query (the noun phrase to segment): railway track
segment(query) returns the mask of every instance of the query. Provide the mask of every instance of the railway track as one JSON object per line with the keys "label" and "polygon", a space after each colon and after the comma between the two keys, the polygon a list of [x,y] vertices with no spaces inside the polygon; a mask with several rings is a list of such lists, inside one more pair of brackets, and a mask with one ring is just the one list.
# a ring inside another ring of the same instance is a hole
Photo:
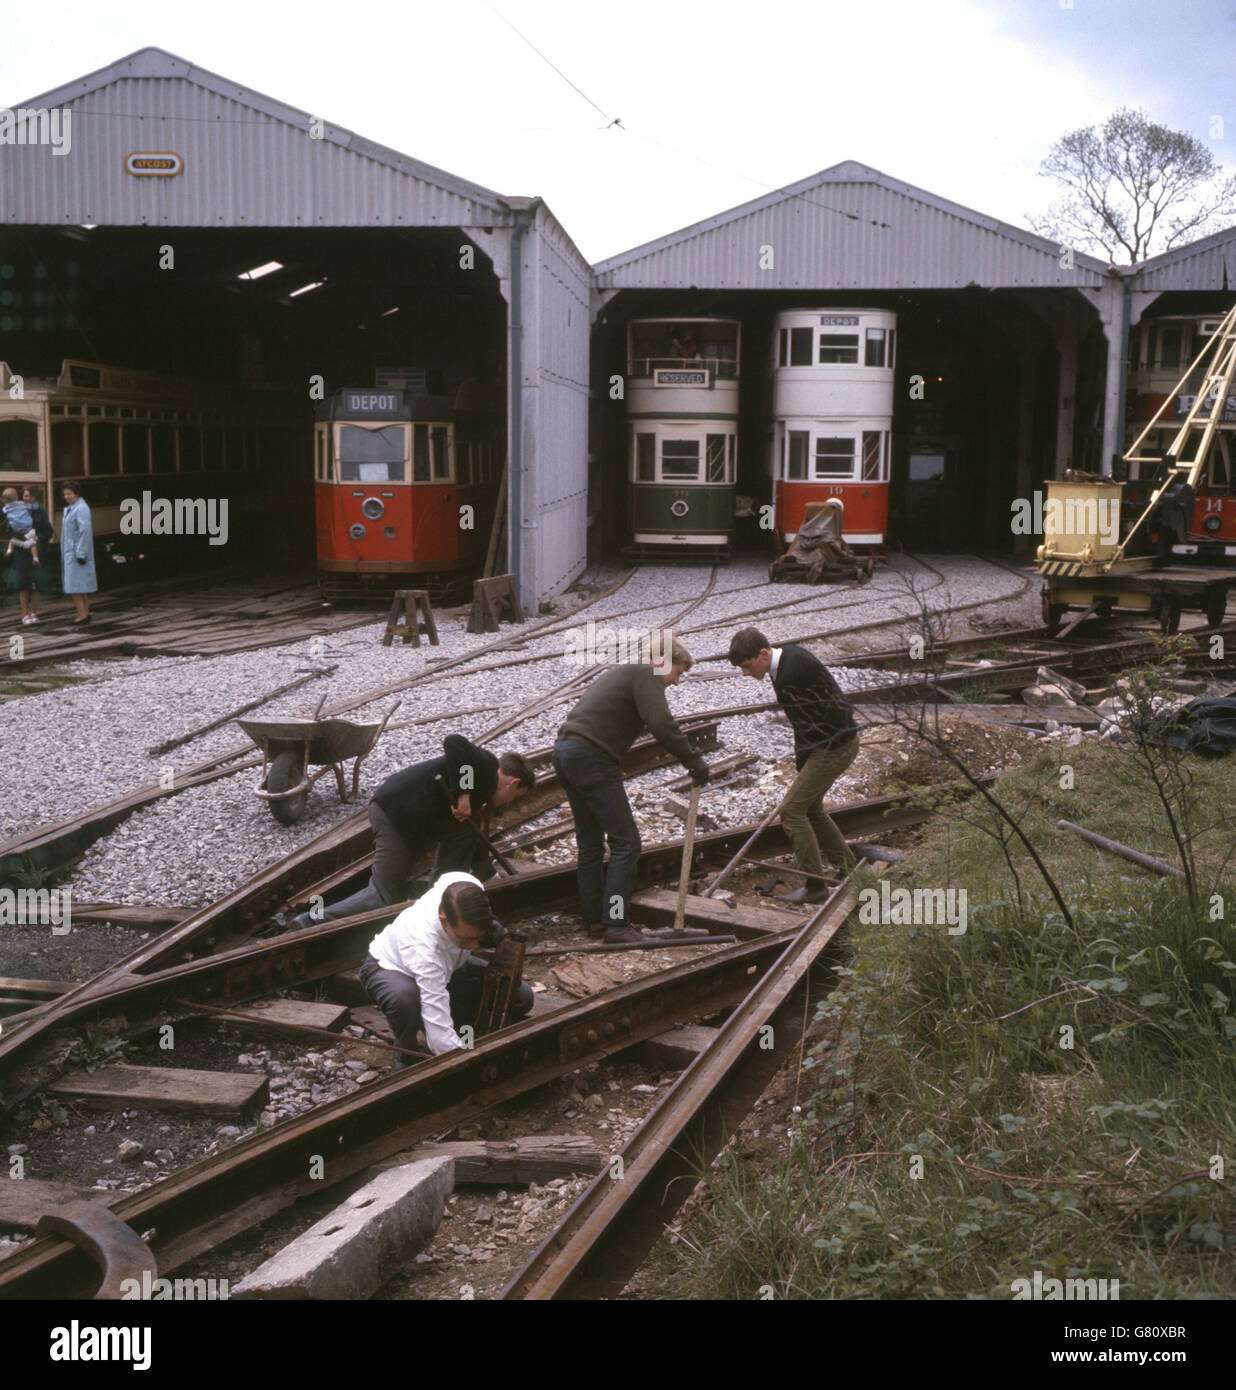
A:
{"label": "railway track", "polygon": [[[439,1058],[318,1109],[120,1200],[115,1211],[134,1231],[156,1226],[151,1245],[163,1270],[176,1268],[312,1190],[290,1176],[303,1174],[304,1143],[330,1143],[333,1182],[484,1109],[671,1027],[698,1005],[697,1017],[741,1002],[722,956],[771,944],[766,933],[749,932],[753,939],[637,983],[619,998],[599,998],[486,1039],[469,1058],[485,1055],[487,1070],[442,1071]],[[29,1067],[42,1044],[50,1044],[53,1073],[56,1031],[121,1016],[133,1027],[203,1004],[221,1008],[340,973],[359,961],[377,923],[402,905],[314,929],[253,941],[275,902],[289,909],[309,891],[365,870],[366,858],[354,856],[357,840],[346,821],[286,861],[91,980],[6,1022],[0,1057],[8,1105],[30,1092],[30,1071],[14,1088],[10,1068]],[[629,1206],[615,1212],[593,1195],[508,1287],[506,1297],[596,1296],[617,1291],[618,1270],[637,1263],[673,1208],[650,1198],[693,1146],[720,1148],[735,1113],[772,1059],[752,1056],[738,1024],[723,1049],[691,1080],[692,1067],[623,1156],[640,1175]],[[795,954],[785,933],[778,935],[777,966],[744,967],[744,981],[774,979],[766,997],[734,1017],[772,1017],[791,1051],[806,969],[783,969],[782,960],[815,961],[848,913],[836,898],[829,927],[817,913]],[[0,1263],[0,1293],[11,1298],[89,1289],[98,1278],[81,1252],[61,1240],[42,1240]],[[490,885],[498,913],[512,920],[571,899],[574,865],[528,871]],[[912,824],[923,814],[892,797],[834,813],[851,838]],[[641,861],[640,884],[662,881],[675,871],[682,842],[650,847]],[[481,737],[494,737],[573,693],[594,671],[573,677]],[[753,827],[739,827],[699,839],[700,859],[728,857]],[[953,651],[981,651],[980,642],[1034,644],[1034,665],[1044,663],[1036,629],[959,643]],[[1025,661],[983,668],[982,680],[1024,682]],[[1103,670],[1144,638],[1109,644],[1085,669]],[[490,645],[453,665],[574,625],[575,616],[558,626]],[[673,627],[707,600],[715,585],[715,568],[704,590],[664,623]],[[974,669],[935,677],[936,691],[975,682]],[[785,848],[778,828],[771,828],[754,849],[764,855]],[[668,1024],[663,990],[671,978],[678,983],[678,1006]],[[395,1086],[417,1098],[409,1108],[384,1109]],[[758,712],[759,705],[710,712],[715,736],[715,719]],[[522,1040],[528,1046],[510,1075],[511,1050]],[[923,684],[899,682],[894,688],[910,692]],[[406,1123],[383,1130],[396,1113]],[[877,700],[886,688],[858,697]],[[446,664],[412,679],[440,674]],[[419,1109],[424,1094],[436,1108]],[[798,599],[773,608],[797,608]]]}

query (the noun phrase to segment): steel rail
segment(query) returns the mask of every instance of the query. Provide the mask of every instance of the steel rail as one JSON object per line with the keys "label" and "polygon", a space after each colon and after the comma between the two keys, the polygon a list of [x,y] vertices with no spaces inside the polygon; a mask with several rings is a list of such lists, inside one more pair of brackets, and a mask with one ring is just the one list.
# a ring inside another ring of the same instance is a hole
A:
{"label": "steel rail", "polygon": [[[362,914],[287,933],[145,974],[105,972],[51,1003],[21,1015],[21,1025],[0,1039],[0,1107],[17,1105],[60,1069],[68,1049],[62,1031],[122,1015],[131,1028],[184,1000],[233,1004],[281,989],[293,988],[354,968],[362,959],[376,928],[408,904],[398,903]],[[540,867],[492,882],[488,890],[496,915],[511,921],[572,900],[576,892],[576,863],[570,860],[563,865]],[[908,794],[867,799],[832,809],[829,814],[844,833],[855,839],[920,823],[930,814]],[[644,887],[669,878],[681,863],[682,839],[643,848],[637,868],[637,886]],[[728,857],[748,838],[753,827],[745,825],[696,837],[698,859]],[[762,851],[779,852],[789,843],[780,825],[769,825],[757,841]],[[734,925],[736,935],[756,935],[756,929]]]}
{"label": "steel rail", "polygon": [[[345,881],[372,861],[372,853],[362,854],[370,839],[368,819],[363,815],[351,816],[218,900],[55,999],[24,1012],[18,1025],[0,1035],[0,1073],[31,1047],[38,1036],[76,1017],[94,996],[107,995],[115,983],[128,984],[193,960],[195,954],[223,953],[252,938],[261,925],[285,905],[324,883]],[[627,775],[671,758],[649,737],[634,744],[622,762]],[[693,747],[702,750],[715,745],[716,725],[693,725],[687,732]],[[556,774],[550,774],[540,785],[544,790],[557,784]],[[534,802],[530,814],[541,814]]]}
{"label": "steel rail", "polygon": [[[470,1050],[456,1050],[367,1085],[359,1091],[259,1133],[115,1203],[113,1212],[135,1232],[154,1230],[149,1242],[163,1274],[246,1230],[304,1196],[319,1193],[376,1162],[542,1084],[693,1019],[740,1002],[792,941],[793,929],[714,951],[700,960],[669,969],[486,1037]],[[38,1239],[0,1262],[0,1298],[60,1298],[88,1295],[96,1276],[87,1255],[63,1240]]]}
{"label": "steel rail", "polygon": [[773,967],[768,969],[622,1150],[620,1167],[612,1160],[503,1290],[504,1300],[617,1297],[694,1187],[696,1178],[719,1152],[804,1033],[803,1006],[810,971],[857,905],[857,890],[849,880],[838,887],[819,911],[808,920]]}

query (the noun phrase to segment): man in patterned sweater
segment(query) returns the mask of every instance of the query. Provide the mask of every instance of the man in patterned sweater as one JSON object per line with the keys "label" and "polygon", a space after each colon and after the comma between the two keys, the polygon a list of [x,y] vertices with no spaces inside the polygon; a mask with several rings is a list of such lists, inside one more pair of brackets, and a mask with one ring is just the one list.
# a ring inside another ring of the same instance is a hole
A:
{"label": "man in patterned sweater", "polygon": [[[781,822],[792,842],[798,868],[813,874],[822,873],[824,857],[844,872],[855,862],[843,836],[823,808],[823,796],[854,760],[859,750],[859,734],[852,708],[823,664],[804,648],[790,643],[777,648],[755,627],[739,630],[731,640],[728,660],[756,681],[770,675],[777,700],[793,727],[797,775],[781,806]],[[821,902],[827,893],[808,884],[786,896],[792,901]]]}

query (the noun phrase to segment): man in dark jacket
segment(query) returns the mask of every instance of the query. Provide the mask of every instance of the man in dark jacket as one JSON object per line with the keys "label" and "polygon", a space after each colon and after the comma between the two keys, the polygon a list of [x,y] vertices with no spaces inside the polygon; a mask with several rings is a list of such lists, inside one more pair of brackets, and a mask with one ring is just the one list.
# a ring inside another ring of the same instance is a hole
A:
{"label": "man in dark jacket", "polygon": [[[629,927],[629,908],[641,842],[622,779],[620,760],[645,726],[664,748],[683,763],[698,786],[708,782],[707,763],[692,747],[668,709],[665,692],[694,662],[677,640],[672,642],[668,670],[644,661],[619,665],[601,675],[590,686],[561,727],[551,757],[574,815],[578,852],[577,872],[582,914],[590,936],[612,943],[640,941],[644,936]],[[604,841],[609,840],[609,870],[603,874]]]}
{"label": "man in dark jacket", "polygon": [[292,921],[299,928],[360,913],[405,899],[416,857],[437,846],[432,877],[454,871],[476,873],[478,877],[493,876],[487,854],[467,824],[486,807],[503,808],[535,784],[534,774],[523,756],[510,752],[497,756],[475,745],[459,734],[446,736],[441,757],[415,764],[387,778],[376,790],[367,810],[375,838],[374,861],[368,885],[353,895],[326,908],[322,914],[301,914]]}
{"label": "man in dark jacket", "polygon": [[[859,733],[851,706],[823,664],[804,648],[793,644],[773,648],[762,632],[748,627],[733,635],[728,660],[757,681],[770,674],[777,701],[788,717],[794,732],[797,775],[781,806],[781,822],[792,842],[798,867],[808,873],[821,874],[825,857],[837,868],[848,869],[855,861],[842,834],[823,808],[823,797],[859,752]],[[808,883],[786,896],[793,901],[822,901],[826,894]]]}

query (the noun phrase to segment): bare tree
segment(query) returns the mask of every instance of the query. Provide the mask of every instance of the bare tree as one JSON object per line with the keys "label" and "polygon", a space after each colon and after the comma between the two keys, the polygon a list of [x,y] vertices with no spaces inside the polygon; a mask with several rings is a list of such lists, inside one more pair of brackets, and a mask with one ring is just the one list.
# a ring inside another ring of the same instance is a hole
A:
{"label": "bare tree", "polygon": [[1076,249],[1106,255],[1111,263],[1133,263],[1221,229],[1236,213],[1236,176],[1224,176],[1222,167],[1201,140],[1150,121],[1145,111],[1121,107],[1101,126],[1076,129],[1056,141],[1039,171],[1068,190],[1042,217],[1027,217],[1035,231]]}

